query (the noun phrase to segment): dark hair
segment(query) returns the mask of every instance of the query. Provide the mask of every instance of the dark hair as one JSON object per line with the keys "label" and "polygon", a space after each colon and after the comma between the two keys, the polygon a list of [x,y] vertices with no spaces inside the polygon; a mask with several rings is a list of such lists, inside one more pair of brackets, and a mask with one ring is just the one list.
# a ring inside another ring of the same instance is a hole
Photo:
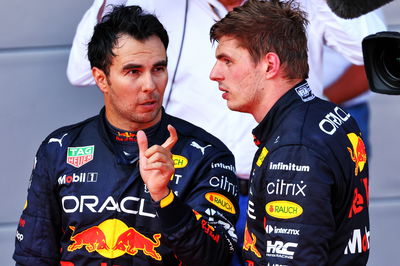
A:
{"label": "dark hair", "polygon": [[154,35],[160,38],[166,50],[167,49],[169,41],[168,35],[165,29],[158,19],[154,15],[145,13],[139,6],[117,6],[113,8],[112,12],[103,17],[102,21],[95,26],[93,35],[88,45],[88,58],[92,67],[96,67],[104,71],[108,75],[113,56],[116,56],[112,51],[118,40],[123,35],[128,35],[139,41],[145,40]]}
{"label": "dark hair", "polygon": [[213,25],[210,32],[210,37],[211,41],[217,41],[224,36],[231,36],[238,40],[241,46],[249,51],[254,63],[258,63],[263,56],[269,52],[275,52],[279,57],[282,65],[285,70],[285,75],[287,79],[307,78],[309,69],[307,55],[307,46],[306,27],[308,23],[306,15],[293,0],[282,1],[274,0],[269,1],[249,0],[242,6],[236,8],[230,12],[221,20]]}

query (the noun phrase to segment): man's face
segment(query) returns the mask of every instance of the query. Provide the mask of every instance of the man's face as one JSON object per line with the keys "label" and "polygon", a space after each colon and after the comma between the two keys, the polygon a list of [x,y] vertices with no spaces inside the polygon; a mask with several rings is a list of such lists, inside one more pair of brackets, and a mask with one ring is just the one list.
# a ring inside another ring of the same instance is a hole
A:
{"label": "man's face", "polygon": [[153,36],[143,41],[139,41],[127,35],[122,35],[113,49],[114,56],[111,64],[106,86],[102,89],[105,99],[106,111],[107,119],[116,127],[127,130],[137,130],[147,128],[157,123],[161,118],[161,108],[164,91],[168,80],[167,67],[167,59],[165,47],[161,41],[157,36]]}
{"label": "man's face", "polygon": [[219,90],[223,92],[222,98],[226,100],[229,109],[236,111],[244,112],[253,114],[254,110],[256,110],[261,98],[261,93],[263,89],[262,84],[263,73],[259,64],[255,64],[247,50],[239,46],[239,42],[235,39],[228,36],[224,36],[219,41],[216,51],[216,56],[217,60],[210,74],[210,79],[218,82],[219,86]]}

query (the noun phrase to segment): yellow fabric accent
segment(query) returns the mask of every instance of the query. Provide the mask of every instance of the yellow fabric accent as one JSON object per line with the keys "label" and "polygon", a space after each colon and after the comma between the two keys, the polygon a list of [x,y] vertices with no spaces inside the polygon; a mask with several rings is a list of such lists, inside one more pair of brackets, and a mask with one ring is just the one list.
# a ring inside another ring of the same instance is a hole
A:
{"label": "yellow fabric accent", "polygon": [[268,151],[264,146],[260,155],[256,163],[257,166],[260,167],[261,167],[262,164],[264,160],[268,153]]}
{"label": "yellow fabric accent", "polygon": [[165,198],[163,198],[160,202],[160,207],[163,208],[167,206],[173,202],[174,198],[174,194],[171,189],[170,192]]}

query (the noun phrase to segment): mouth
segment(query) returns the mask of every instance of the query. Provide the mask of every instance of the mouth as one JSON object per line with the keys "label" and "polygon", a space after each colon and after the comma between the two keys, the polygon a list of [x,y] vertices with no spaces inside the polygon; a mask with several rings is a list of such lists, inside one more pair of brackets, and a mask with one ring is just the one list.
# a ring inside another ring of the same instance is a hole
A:
{"label": "mouth", "polygon": [[149,101],[142,103],[142,105],[152,105],[156,103],[156,101]]}
{"label": "mouth", "polygon": [[227,100],[227,99],[229,92],[229,91],[221,87],[219,87],[219,90],[224,93],[222,93],[222,98],[226,100]]}
{"label": "mouth", "polygon": [[140,103],[140,105],[149,106],[154,105],[158,102],[157,101],[156,99],[148,99],[150,100],[145,100]]}
{"label": "mouth", "polygon": [[152,111],[158,106],[158,101],[156,100],[146,100],[141,102],[140,103],[139,105],[145,112]]}

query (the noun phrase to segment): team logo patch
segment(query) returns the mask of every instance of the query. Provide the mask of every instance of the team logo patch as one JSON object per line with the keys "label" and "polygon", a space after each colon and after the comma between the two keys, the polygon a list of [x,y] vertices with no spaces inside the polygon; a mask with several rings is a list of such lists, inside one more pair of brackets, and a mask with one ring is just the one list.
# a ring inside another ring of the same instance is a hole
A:
{"label": "team logo patch", "polygon": [[205,198],[210,202],[219,208],[233,214],[236,214],[235,208],[233,204],[229,199],[222,195],[218,193],[216,193],[210,192],[205,195]]}
{"label": "team logo patch", "polygon": [[74,147],[68,147],[67,154],[67,163],[73,166],[78,168],[87,163],[93,160],[94,156],[94,151],[95,145],[90,145],[92,146]]}

